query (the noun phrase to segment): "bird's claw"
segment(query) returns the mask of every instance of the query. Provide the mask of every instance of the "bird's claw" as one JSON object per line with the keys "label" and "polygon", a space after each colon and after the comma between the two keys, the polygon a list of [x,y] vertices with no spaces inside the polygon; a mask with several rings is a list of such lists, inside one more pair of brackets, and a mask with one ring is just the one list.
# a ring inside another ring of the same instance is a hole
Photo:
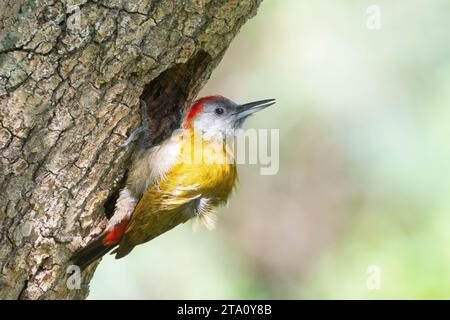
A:
{"label": "bird's claw", "polygon": [[141,119],[142,125],[133,131],[127,139],[122,143],[117,146],[121,147],[125,147],[128,146],[131,142],[135,140],[136,137],[139,133],[144,132],[143,136],[141,137],[141,141],[142,143],[147,140],[149,136],[148,119],[147,106],[144,100],[140,99],[141,113]]}
{"label": "bird's claw", "polygon": [[142,126],[139,127],[131,133],[129,137],[122,143],[117,146],[121,147],[125,147],[129,145],[132,141],[134,141],[137,135],[145,130],[146,129]]}

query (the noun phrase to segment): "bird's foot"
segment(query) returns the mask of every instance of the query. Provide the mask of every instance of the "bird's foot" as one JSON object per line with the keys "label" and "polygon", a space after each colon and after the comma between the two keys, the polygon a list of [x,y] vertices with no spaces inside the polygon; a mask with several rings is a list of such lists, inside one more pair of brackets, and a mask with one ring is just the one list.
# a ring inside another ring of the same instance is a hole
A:
{"label": "bird's foot", "polygon": [[142,126],[139,127],[131,133],[129,137],[122,143],[117,146],[121,147],[125,147],[129,145],[132,141],[134,141],[137,135],[145,130],[146,129]]}
{"label": "bird's foot", "polygon": [[135,140],[135,139],[138,134],[143,132],[143,134],[141,138],[141,144],[145,144],[143,143],[148,140],[149,136],[148,117],[147,106],[144,100],[141,99],[140,101],[141,115],[141,119],[142,125],[133,131],[127,139],[122,143],[117,146],[121,147],[125,147],[128,146],[131,142]]}

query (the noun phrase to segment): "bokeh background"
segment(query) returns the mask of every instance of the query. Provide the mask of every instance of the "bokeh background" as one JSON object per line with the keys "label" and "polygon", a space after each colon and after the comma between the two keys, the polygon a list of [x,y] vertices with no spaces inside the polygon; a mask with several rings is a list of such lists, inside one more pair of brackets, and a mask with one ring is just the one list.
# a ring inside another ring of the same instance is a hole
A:
{"label": "bokeh background", "polygon": [[[125,259],[116,261],[110,256],[103,259],[92,281],[90,298],[117,299],[172,298],[176,299],[259,298],[289,299],[372,298],[450,298],[450,41],[450,2],[446,0],[424,0],[372,1],[354,0],[336,1],[264,0],[257,16],[245,24],[201,94],[223,94],[240,103],[265,98],[277,98],[277,104],[249,120],[246,127],[280,128],[280,170],[276,176],[261,176],[258,165],[239,166],[240,184],[228,207],[220,210],[218,228],[214,231],[193,232],[189,224],[178,227],[145,245],[139,246]],[[381,11],[381,30],[367,28],[369,5],[377,5]],[[381,280],[379,289],[368,286],[374,266]]]}

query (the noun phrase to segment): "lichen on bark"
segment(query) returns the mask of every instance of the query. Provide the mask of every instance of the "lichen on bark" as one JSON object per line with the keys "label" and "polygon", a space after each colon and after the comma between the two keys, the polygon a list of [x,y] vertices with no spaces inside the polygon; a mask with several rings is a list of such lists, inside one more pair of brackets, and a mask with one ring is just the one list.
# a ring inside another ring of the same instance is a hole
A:
{"label": "lichen on bark", "polygon": [[71,253],[102,231],[107,221],[106,216],[126,172],[135,148],[121,148],[117,146],[140,124],[139,99],[147,101],[152,140],[147,147],[167,136],[178,124],[182,110],[196,95],[222,57],[229,44],[245,21],[254,15],[261,0],[103,0],[96,1],[24,0],[0,0],[1,11],[0,16],[0,299],[78,299],[87,297],[89,281],[96,267],[83,272],[81,289],[69,289],[66,284],[66,273]]}

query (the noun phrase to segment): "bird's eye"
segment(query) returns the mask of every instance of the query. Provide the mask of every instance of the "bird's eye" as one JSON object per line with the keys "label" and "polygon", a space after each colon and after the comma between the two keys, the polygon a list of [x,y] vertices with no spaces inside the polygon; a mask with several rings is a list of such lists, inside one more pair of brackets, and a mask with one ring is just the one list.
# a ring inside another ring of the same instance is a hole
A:
{"label": "bird's eye", "polygon": [[224,109],[221,107],[219,107],[215,109],[215,113],[218,115],[222,115],[224,113]]}

